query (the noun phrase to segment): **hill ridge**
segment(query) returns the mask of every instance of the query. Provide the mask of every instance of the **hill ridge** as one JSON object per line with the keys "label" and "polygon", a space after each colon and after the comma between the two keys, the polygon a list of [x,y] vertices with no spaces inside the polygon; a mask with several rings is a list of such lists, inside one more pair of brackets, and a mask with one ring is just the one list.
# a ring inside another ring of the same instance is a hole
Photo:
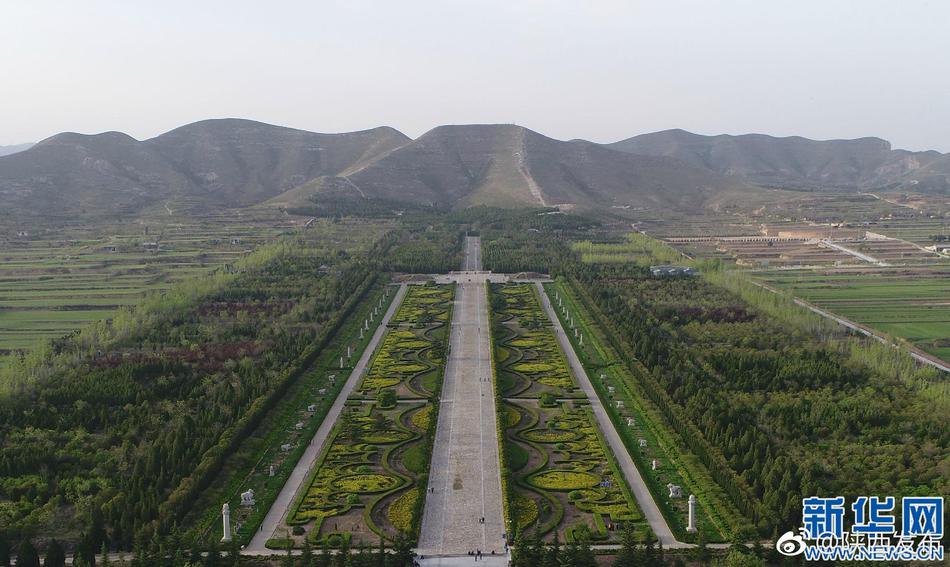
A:
{"label": "hill ridge", "polygon": [[702,135],[679,129],[671,129],[636,136],[605,145],[617,150],[642,155],[662,155],[676,158],[692,165],[722,174],[739,177],[751,183],[772,187],[847,190],[855,191],[886,188],[921,189],[950,193],[950,169],[941,164],[935,171],[928,171],[926,167],[947,157],[935,151],[915,152],[893,148],[889,141],[876,137],[848,139],[815,140],[799,136],[775,136],[759,133]]}

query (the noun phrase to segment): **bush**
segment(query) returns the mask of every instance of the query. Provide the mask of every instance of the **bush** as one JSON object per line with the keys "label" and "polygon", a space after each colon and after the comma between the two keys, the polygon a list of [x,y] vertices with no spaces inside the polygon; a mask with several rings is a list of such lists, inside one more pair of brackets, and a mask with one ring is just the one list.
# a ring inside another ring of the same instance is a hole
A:
{"label": "bush", "polygon": [[382,409],[386,409],[395,407],[397,402],[397,398],[395,390],[388,388],[380,391],[377,396],[377,405]]}

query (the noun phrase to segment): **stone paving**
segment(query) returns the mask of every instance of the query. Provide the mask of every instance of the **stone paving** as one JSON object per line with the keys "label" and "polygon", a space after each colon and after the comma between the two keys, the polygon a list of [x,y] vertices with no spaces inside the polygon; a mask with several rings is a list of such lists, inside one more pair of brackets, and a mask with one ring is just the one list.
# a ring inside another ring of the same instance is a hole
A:
{"label": "stone paving", "polygon": [[[505,528],[504,523],[495,408],[492,379],[487,297],[485,274],[473,273],[459,276],[450,334],[449,349],[419,544],[417,553],[431,558],[427,565],[459,565],[458,561],[476,563],[465,554],[479,549],[490,558],[492,550],[503,561]],[[466,244],[467,255],[479,249],[470,240]],[[431,563],[432,556],[442,556],[447,563]],[[464,266],[480,267],[467,259]],[[456,556],[451,562],[446,556]]]}

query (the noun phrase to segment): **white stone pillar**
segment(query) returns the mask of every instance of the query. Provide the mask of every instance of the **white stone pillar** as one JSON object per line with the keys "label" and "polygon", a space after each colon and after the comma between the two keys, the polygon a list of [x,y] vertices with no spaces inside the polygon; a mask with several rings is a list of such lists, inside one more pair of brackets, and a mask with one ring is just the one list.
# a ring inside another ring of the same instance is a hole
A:
{"label": "white stone pillar", "polygon": [[341,370],[342,369],[344,368],[344,357],[341,356],[339,362]]}
{"label": "white stone pillar", "polygon": [[696,499],[695,495],[691,494],[688,500],[688,521],[687,532],[693,533],[697,532],[697,528],[695,526],[695,519]]}
{"label": "white stone pillar", "polygon": [[230,511],[228,503],[224,503],[222,509],[223,531],[223,535],[222,542],[230,542],[232,538],[230,520]]}

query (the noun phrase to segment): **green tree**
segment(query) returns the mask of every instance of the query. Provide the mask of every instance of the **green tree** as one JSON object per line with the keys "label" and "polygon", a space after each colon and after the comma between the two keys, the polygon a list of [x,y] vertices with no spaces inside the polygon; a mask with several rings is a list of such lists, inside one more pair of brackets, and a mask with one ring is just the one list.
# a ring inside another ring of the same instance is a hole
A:
{"label": "green tree", "polygon": [[543,553],[543,557],[541,563],[540,562],[541,567],[560,567],[561,547],[557,533],[555,533],[554,540],[551,545],[546,548]]}
{"label": "green tree", "polygon": [[293,545],[292,540],[288,539],[288,545],[286,551],[286,555],[281,563],[282,567],[295,567],[295,561],[293,555]]}
{"label": "green tree", "polygon": [[386,388],[379,391],[377,395],[377,403],[380,408],[391,408],[395,406],[397,401],[397,396],[395,390],[390,388]]}
{"label": "green tree", "polygon": [[635,531],[630,523],[626,523],[621,538],[621,548],[614,561],[613,567],[639,567],[643,562],[643,557],[640,551]]}
{"label": "green tree", "polygon": [[220,554],[217,541],[215,537],[211,537],[207,552],[204,558],[203,565],[206,567],[221,567],[223,563]]}
{"label": "green tree", "polygon": [[596,558],[590,544],[590,540],[587,538],[583,538],[577,546],[574,565],[578,567],[597,567],[597,563]]}
{"label": "green tree", "polygon": [[393,553],[389,554],[392,567],[398,567],[411,566],[413,561],[414,554],[412,542],[406,534],[400,533],[396,538],[393,544]]}
{"label": "green tree", "polygon": [[766,564],[764,560],[740,548],[732,547],[725,557],[716,560],[712,563],[716,567],[764,567]]}
{"label": "green tree", "polygon": [[16,566],[19,567],[40,567],[40,558],[38,552],[29,539],[25,539],[18,548]]}
{"label": "green tree", "polygon": [[708,548],[705,536],[702,531],[700,531],[697,540],[697,546],[693,548],[692,553],[694,560],[704,565],[709,563],[711,556],[710,550]]}
{"label": "green tree", "polygon": [[65,551],[61,544],[54,537],[48,545],[44,562],[44,567],[64,567],[66,562],[66,556]]}
{"label": "green tree", "polygon": [[10,548],[9,544],[5,538],[0,533],[0,567],[10,567]]}
{"label": "green tree", "polygon": [[101,556],[100,567],[110,567],[111,564],[109,554],[109,548],[107,543],[104,540],[101,545],[100,554]]}

